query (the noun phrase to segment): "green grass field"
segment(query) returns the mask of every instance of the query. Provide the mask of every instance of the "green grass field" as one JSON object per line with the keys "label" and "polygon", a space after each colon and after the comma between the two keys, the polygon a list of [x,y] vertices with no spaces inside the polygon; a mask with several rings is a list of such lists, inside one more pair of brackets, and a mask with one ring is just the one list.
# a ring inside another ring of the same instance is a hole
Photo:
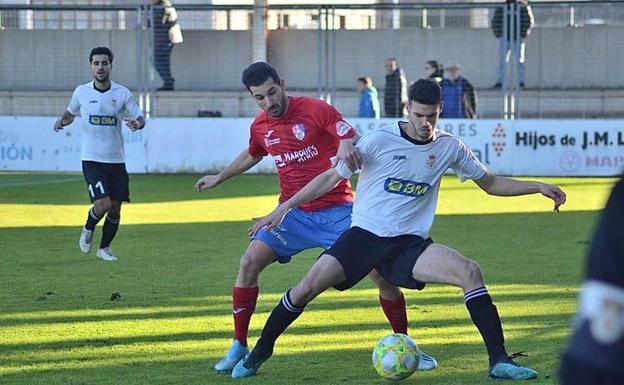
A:
{"label": "green grass field", "polygon": [[[111,264],[80,253],[76,243],[89,206],[82,176],[74,174],[0,173],[0,384],[231,384],[231,378],[213,373],[212,367],[229,345],[232,327],[230,295],[240,256],[248,242],[246,231],[253,217],[269,212],[276,202],[277,180],[275,176],[244,176],[227,182],[213,191],[199,194],[192,189],[197,176],[131,176],[132,203],[124,206],[120,231],[112,246],[120,261]],[[568,202],[559,214],[551,212],[551,202],[540,196],[500,198],[486,196],[470,182],[461,185],[453,176],[444,179],[432,237],[438,242],[450,245],[481,264],[492,295],[503,320],[509,352],[528,351],[529,357],[520,360],[541,374],[532,384],[556,384],[556,369],[568,332],[581,280],[585,253],[597,215],[614,179],[545,179],[562,187],[568,194]],[[371,284],[367,281],[344,293],[329,291],[318,298],[278,342],[275,354],[254,379],[238,381],[251,384],[379,384],[387,382],[376,375],[369,359],[376,340],[390,331]],[[487,357],[478,332],[471,323],[459,289],[432,285],[421,292],[407,292],[411,333],[421,348],[439,360],[438,370],[414,374],[404,384],[486,384]],[[257,312],[252,321],[250,343],[254,343],[268,315],[286,289],[297,282],[313,262],[318,249],[298,255],[291,264],[270,266],[261,277],[261,291]],[[122,300],[110,301],[112,292],[120,292]],[[96,245],[102,232],[97,228]]]}

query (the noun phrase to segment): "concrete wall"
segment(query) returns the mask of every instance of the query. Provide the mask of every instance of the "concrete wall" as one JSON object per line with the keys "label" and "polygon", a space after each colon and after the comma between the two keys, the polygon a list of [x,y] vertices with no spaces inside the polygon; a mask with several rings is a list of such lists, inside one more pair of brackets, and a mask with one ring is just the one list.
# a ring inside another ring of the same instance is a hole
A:
{"label": "concrete wall", "polygon": [[11,30],[0,30],[0,90],[72,90],[76,85],[86,82],[91,78],[88,55],[92,48],[98,46],[109,46],[116,55],[113,63],[115,80],[131,88],[137,88],[137,55],[136,34],[131,31],[75,31]]}
{"label": "concrete wall", "polygon": [[[424,62],[432,58],[443,62],[456,61],[462,65],[464,75],[478,87],[485,88],[494,84],[497,61],[497,43],[489,29],[415,29],[356,31],[336,31],[336,85],[338,89],[353,89],[356,77],[369,74],[382,89],[384,81],[384,58],[396,56],[411,81],[423,76]],[[0,35],[0,90],[69,90],[90,78],[87,56],[90,49],[97,45],[109,45],[115,53],[114,78],[133,89],[136,85],[137,72],[136,35],[135,31],[31,31],[1,30]],[[532,88],[576,88],[599,87],[624,88],[624,66],[619,65],[624,53],[624,27],[606,26],[587,26],[582,28],[536,28],[527,40],[527,87]],[[186,31],[184,44],[174,47],[172,58],[172,68],[178,90],[241,90],[240,73],[251,60],[251,33],[247,31]],[[317,31],[299,30],[270,31],[269,38],[269,60],[276,65],[291,89],[316,89],[318,76],[317,53]],[[161,85],[158,75],[153,72],[155,86]]]}

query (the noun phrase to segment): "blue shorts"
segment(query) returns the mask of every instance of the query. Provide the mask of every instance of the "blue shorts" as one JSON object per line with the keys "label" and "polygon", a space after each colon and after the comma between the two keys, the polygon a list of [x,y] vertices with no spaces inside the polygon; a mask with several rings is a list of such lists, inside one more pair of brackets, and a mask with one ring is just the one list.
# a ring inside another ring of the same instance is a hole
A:
{"label": "blue shorts", "polygon": [[288,212],[280,224],[269,231],[261,229],[253,239],[260,240],[267,244],[276,254],[275,259],[281,263],[288,263],[294,255],[304,250],[318,247],[327,249],[338,239],[343,232],[350,228],[353,203],[347,203],[316,211],[303,211],[299,209],[293,209]]}

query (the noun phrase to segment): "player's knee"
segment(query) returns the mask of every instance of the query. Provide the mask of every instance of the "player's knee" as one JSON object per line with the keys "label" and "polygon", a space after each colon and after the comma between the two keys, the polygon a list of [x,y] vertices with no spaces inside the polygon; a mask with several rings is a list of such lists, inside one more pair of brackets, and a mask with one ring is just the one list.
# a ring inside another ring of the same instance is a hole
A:
{"label": "player's knee", "polygon": [[484,285],[481,268],[480,268],[479,264],[471,260],[467,260],[464,267],[463,282],[464,289],[472,290],[472,289],[480,287]]}
{"label": "player's knee", "polygon": [[382,275],[375,270],[374,270],[369,273],[369,277],[376,285],[379,288],[380,294],[384,299],[392,300],[398,298],[401,294],[401,290],[396,286],[387,281]]}
{"label": "player's knee", "polygon": [[101,199],[94,202],[95,211],[99,214],[102,215],[106,213],[108,213],[111,208],[111,204],[110,200],[106,199]]}
{"label": "player's knee", "polygon": [[114,218],[120,218],[121,206],[121,204],[119,203],[111,203],[107,211],[108,215],[109,215]]}
{"label": "player's knee", "polygon": [[291,291],[291,301],[297,306],[303,307],[313,300],[316,295],[315,284],[311,281],[306,281],[304,280],[295,288]]}
{"label": "player's knee", "polygon": [[380,273],[379,274],[376,270],[372,270],[368,275],[371,280],[379,287],[383,286],[387,284],[389,285],[383,278]]}
{"label": "player's knee", "polygon": [[246,252],[241,259],[240,266],[240,274],[246,278],[255,279],[265,267],[264,258],[257,254],[252,252]]}

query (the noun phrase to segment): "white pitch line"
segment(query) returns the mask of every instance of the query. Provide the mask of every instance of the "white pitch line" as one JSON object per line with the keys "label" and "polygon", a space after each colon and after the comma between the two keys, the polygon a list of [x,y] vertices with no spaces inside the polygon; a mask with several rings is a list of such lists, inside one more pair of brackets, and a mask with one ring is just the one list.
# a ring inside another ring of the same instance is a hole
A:
{"label": "white pitch line", "polygon": [[62,183],[83,180],[83,178],[76,177],[74,178],[70,178],[54,180],[51,180],[39,182],[31,181],[33,182],[22,182],[3,184],[0,181],[0,188],[6,187],[21,186],[35,185],[52,184]]}

